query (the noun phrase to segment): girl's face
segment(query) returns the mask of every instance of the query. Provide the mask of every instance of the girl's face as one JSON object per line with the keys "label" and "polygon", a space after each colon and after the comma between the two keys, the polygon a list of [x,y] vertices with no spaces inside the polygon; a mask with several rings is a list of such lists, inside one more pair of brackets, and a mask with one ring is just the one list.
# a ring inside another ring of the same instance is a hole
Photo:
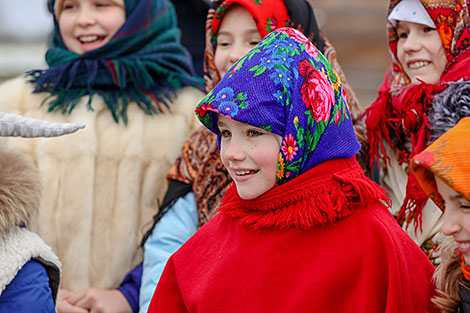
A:
{"label": "girl's face", "polygon": [[243,7],[239,5],[233,5],[224,15],[218,31],[217,42],[214,59],[215,65],[221,77],[228,71],[235,62],[251,50],[256,44],[260,42],[261,38],[254,20],[248,11]]}
{"label": "girl's face", "polygon": [[235,183],[239,194],[242,199],[250,200],[258,197],[274,187],[276,180],[277,167],[280,150],[280,145],[282,140],[281,136],[259,128],[233,120],[229,118],[219,114],[218,127],[221,133],[221,159]]}
{"label": "girl's face", "polygon": [[69,50],[79,54],[82,54],[101,47],[111,40],[114,35],[124,23],[126,18],[124,5],[113,0],[64,0],[60,12],[61,12],[58,18],[58,22],[63,41]]}
{"label": "girl's face", "polygon": [[445,210],[443,214],[443,222],[441,230],[444,235],[453,236],[454,239],[459,245],[457,253],[463,254],[467,264],[470,264],[470,202],[463,197],[443,181],[435,176],[437,188],[439,193],[445,201]]}
{"label": "girl's face", "polygon": [[430,84],[434,84],[438,83],[447,63],[447,60],[443,46],[437,30],[425,25],[404,21],[399,21],[397,25],[398,44],[397,47],[397,57],[405,72],[413,84],[420,84],[420,80]]}

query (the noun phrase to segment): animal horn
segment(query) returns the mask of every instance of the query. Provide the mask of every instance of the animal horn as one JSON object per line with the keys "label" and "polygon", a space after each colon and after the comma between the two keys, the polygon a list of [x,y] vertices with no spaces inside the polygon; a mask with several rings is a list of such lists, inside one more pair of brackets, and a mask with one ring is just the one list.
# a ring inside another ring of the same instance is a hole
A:
{"label": "animal horn", "polygon": [[0,136],[19,136],[27,138],[40,137],[54,137],[72,133],[85,127],[85,125],[81,123],[55,123],[26,117],[15,114],[0,112]]}

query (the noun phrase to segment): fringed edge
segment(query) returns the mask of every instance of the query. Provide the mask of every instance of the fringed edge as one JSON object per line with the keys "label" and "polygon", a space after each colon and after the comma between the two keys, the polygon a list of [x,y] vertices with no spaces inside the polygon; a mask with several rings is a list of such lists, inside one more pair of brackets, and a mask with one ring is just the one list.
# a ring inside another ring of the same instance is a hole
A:
{"label": "fringed edge", "polygon": [[370,168],[374,167],[375,162],[383,157],[390,163],[390,159],[386,152],[383,141],[384,137],[393,149],[395,149],[387,126],[388,116],[390,114],[389,95],[389,90],[380,93],[378,97],[362,115],[360,119],[365,117],[366,133],[367,139],[369,146]]}
{"label": "fringed edge", "polygon": [[407,223],[406,227],[407,229],[413,221],[416,234],[419,228],[420,233],[423,231],[422,226],[422,215],[423,209],[426,204],[428,200],[428,196],[421,187],[418,182],[416,178],[412,172],[409,172],[408,179],[406,189],[406,195],[403,203],[400,209],[397,220],[401,226],[405,222]]}
{"label": "fringed edge", "polygon": [[[239,219],[253,229],[257,230],[262,228],[273,227],[283,230],[294,228],[302,230],[308,230],[319,225],[331,224],[352,214],[355,209],[367,206],[368,203],[382,200],[391,205],[384,189],[365,176],[357,165],[356,169],[349,168],[345,173],[332,175],[327,179],[315,180],[308,184],[299,184],[295,190],[289,190],[289,198],[286,200],[285,193],[262,203],[257,202],[254,209],[242,205],[231,205],[230,201],[220,209],[221,214]],[[236,188],[234,184],[227,192],[230,198],[236,194]],[[283,205],[280,209],[279,202]]]}
{"label": "fringed edge", "polygon": [[[26,73],[29,82],[35,84],[34,93],[47,92],[51,94],[42,103],[47,103],[49,112],[60,111],[64,114],[70,114],[83,96],[89,94],[88,110],[93,111],[92,99],[95,94],[101,95],[117,124],[121,120],[127,125],[128,120],[127,113],[127,107],[130,101],[134,101],[145,114],[152,115],[162,114],[171,109],[170,105],[175,98],[178,90],[189,85],[202,90],[202,81],[195,78],[187,78],[176,75],[169,75],[166,79],[161,78],[157,81],[154,77],[159,77],[159,70],[153,63],[136,59],[129,60],[114,60],[102,61],[97,64],[84,59],[58,67],[47,70],[34,70]],[[109,74],[107,77],[108,81],[98,86],[96,81],[99,71],[105,71]],[[72,87],[75,82],[78,87]],[[107,90],[106,85],[110,86]]]}

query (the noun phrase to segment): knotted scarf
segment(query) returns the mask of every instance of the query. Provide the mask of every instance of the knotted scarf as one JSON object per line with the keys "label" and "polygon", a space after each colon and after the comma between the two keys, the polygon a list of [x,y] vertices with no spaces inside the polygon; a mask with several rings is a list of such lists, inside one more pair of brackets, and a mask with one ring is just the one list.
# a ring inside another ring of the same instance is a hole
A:
{"label": "knotted scarf", "polygon": [[326,59],[304,35],[298,31],[290,28],[282,28],[271,33],[246,55],[239,60],[225,75],[221,81],[203,100],[196,108],[196,113],[201,122],[211,131],[217,135],[220,143],[220,133],[217,127],[218,113],[238,121],[269,131],[282,137],[276,180],[277,184],[282,184],[304,173],[319,163],[336,158],[348,158],[355,155],[361,147],[355,135],[343,88],[339,78],[332,66]]}
{"label": "knotted scarf", "polygon": [[363,206],[369,201],[381,199],[386,201],[384,190],[366,177],[353,157],[361,147],[356,137],[340,80],[329,62],[301,32],[290,28],[281,28],[271,33],[228,71],[217,86],[196,108],[197,116],[206,127],[217,135],[220,143],[220,132],[217,127],[219,113],[236,121],[264,129],[282,137],[277,166],[276,186],[256,199],[244,200],[239,197],[234,184],[229,188],[222,202],[220,213],[239,219],[254,229],[269,227],[284,229],[294,228],[306,230],[320,224],[328,224],[350,215],[356,206]]}
{"label": "knotted scarf", "polygon": [[[199,225],[201,226],[216,214],[222,198],[229,186],[231,179],[228,174],[220,159],[216,136],[202,126],[183,146],[181,154],[169,172],[170,185],[168,195],[169,204],[186,190],[177,187],[181,183],[189,185],[195,196],[199,214]],[[301,30],[319,49],[333,66],[339,76],[349,101],[352,116],[354,111],[358,114],[359,106],[356,96],[347,82],[337,58],[336,50],[326,37],[320,32],[315,19],[314,11],[306,0],[270,0],[274,3],[284,2],[294,28]],[[210,9],[208,16],[207,23],[205,58],[206,80],[206,89],[211,90],[220,80],[214,62],[215,42],[212,41],[212,25],[214,9]],[[165,214],[167,206],[163,204],[156,218],[156,222]],[[220,5],[223,1],[215,1],[215,5]],[[280,6],[272,6],[276,8]]]}
{"label": "knotted scarf", "polygon": [[[187,86],[200,86],[200,80],[193,76],[192,64],[188,53],[179,42],[179,29],[177,28],[176,17],[172,4],[165,0],[125,0],[126,21],[109,42],[104,46],[80,55],[67,49],[61,37],[57,17],[54,15],[54,30],[52,46],[45,55],[49,68],[45,70],[33,70],[26,74],[35,86],[34,93],[47,92],[51,94],[46,100],[50,111],[60,111],[70,114],[81,98],[89,94],[88,109],[93,110],[91,103],[93,97],[96,93],[102,97],[116,122],[122,119],[125,124],[127,120],[127,106],[132,101],[136,102],[140,109],[147,114],[151,115],[164,112],[162,104],[169,108],[177,89]],[[53,8],[55,0],[49,5]]]}
{"label": "knotted scarf", "polygon": [[[400,163],[409,162],[410,158],[420,152],[429,144],[428,140],[430,131],[427,114],[430,110],[434,96],[438,94],[447,88],[447,82],[456,81],[461,79],[469,80],[470,52],[469,45],[470,35],[468,27],[469,23],[468,0],[444,1],[420,0],[424,7],[435,24],[443,45],[447,59],[447,64],[439,82],[435,85],[423,83],[416,85],[411,84],[397,58],[397,50],[398,36],[395,28],[391,23],[387,24],[389,43],[389,48],[393,63],[391,67],[386,73],[384,82],[380,88],[378,97],[365,113],[365,120],[370,148],[371,167],[376,158],[391,161],[385,152],[384,139],[398,154]],[[397,218],[401,222],[405,221],[409,224],[414,221],[416,230],[421,227],[422,210],[427,200],[427,196],[420,187],[413,174],[408,176],[406,196]],[[400,0],[392,0],[389,6],[388,15]],[[406,147],[407,141],[411,141],[411,150]]]}

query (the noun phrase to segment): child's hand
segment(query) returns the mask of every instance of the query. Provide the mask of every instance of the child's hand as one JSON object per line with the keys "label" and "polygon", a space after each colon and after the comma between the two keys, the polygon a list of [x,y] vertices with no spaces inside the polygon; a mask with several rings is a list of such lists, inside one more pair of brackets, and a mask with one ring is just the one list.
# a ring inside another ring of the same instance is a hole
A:
{"label": "child's hand", "polygon": [[59,289],[57,298],[57,302],[56,307],[57,313],[88,313],[88,310],[85,309],[80,307],[76,306],[69,302],[70,297],[75,294],[74,293],[64,289]]}
{"label": "child's hand", "polygon": [[[105,313],[132,313],[132,310],[127,300],[119,290],[115,289],[106,290],[102,289],[89,288],[78,292],[74,292],[68,299],[69,302],[76,307],[80,308],[85,311],[78,311],[76,312]],[[74,313],[76,311],[70,311]]]}

